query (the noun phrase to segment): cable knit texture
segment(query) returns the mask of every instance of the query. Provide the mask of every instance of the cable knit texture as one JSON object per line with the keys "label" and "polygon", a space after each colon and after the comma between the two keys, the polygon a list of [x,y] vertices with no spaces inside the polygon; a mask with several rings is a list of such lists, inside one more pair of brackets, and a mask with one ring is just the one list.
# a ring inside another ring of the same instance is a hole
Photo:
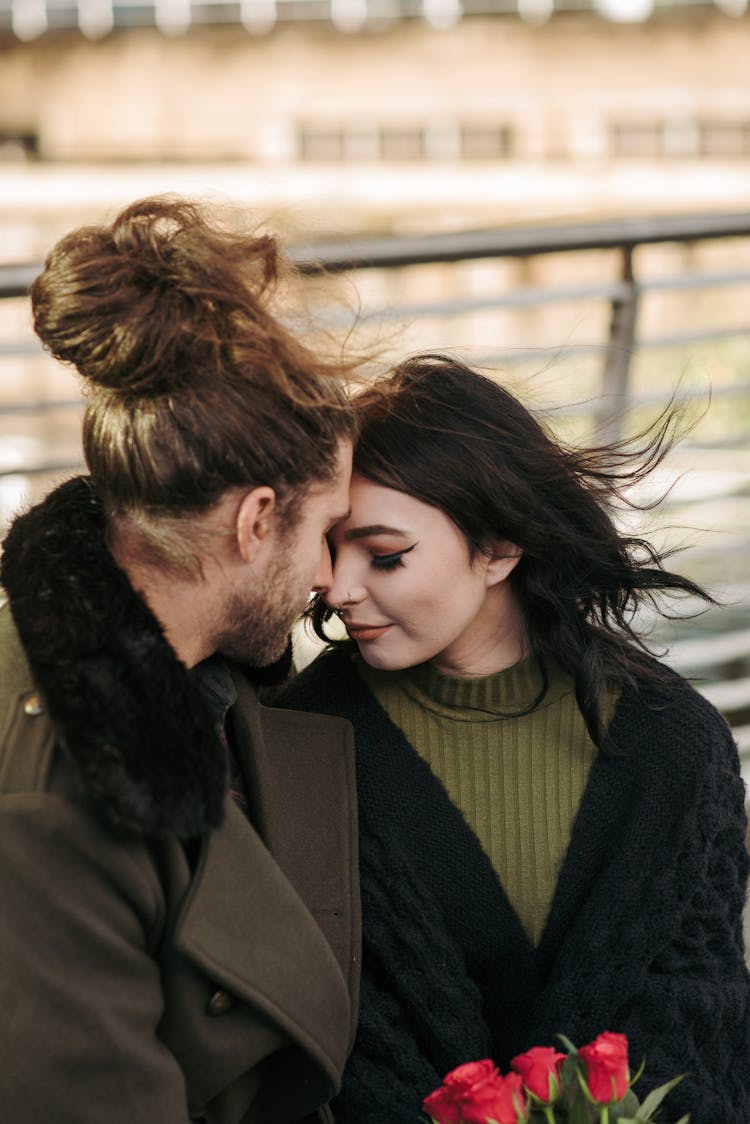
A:
{"label": "cable knit texture", "polygon": [[647,1058],[641,1092],[682,1072],[689,1075],[668,1097],[668,1119],[691,1110],[693,1124],[746,1124],[750,1118],[750,980],[744,961],[742,914],[748,870],[743,790],[736,749],[726,722],[706,700],[676,676],[667,686],[624,689],[609,729],[618,754],[598,757],[592,767],[540,944],[533,948],[477,839],[434,775],[387,716],[357,674],[346,651],[326,652],[275,698],[273,704],[346,716],[356,727],[364,948],[359,1032],[335,1109],[337,1124],[415,1124],[422,1099],[452,1066],[490,1054],[503,1069],[514,1054],[532,1045],[554,1045],[558,1032],[583,1045],[604,1029],[627,1033],[634,1067]]}

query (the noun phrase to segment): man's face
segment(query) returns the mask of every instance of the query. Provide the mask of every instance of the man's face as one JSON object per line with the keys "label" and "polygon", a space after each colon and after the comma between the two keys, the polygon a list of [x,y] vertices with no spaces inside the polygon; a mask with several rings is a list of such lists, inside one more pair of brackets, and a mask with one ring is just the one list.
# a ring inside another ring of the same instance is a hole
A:
{"label": "man's face", "polygon": [[223,655],[258,668],[273,663],[283,655],[292,626],[304,609],[311,591],[329,586],[331,578],[331,562],[326,536],[333,526],[348,514],[352,455],[351,441],[339,442],[335,476],[329,481],[312,485],[305,495],[291,527],[276,525],[268,560],[262,572],[255,570],[252,585],[242,590],[234,589],[226,598],[221,616],[222,626],[216,647]]}

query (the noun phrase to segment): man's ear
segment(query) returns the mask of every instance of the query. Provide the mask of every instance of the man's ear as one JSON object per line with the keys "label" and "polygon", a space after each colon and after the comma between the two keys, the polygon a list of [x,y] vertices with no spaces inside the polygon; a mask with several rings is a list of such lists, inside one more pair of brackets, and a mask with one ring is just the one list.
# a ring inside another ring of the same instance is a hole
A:
{"label": "man's ear", "polygon": [[486,578],[488,586],[495,585],[507,579],[520,560],[523,553],[522,548],[510,542],[502,540],[492,544],[491,551],[486,567]]}
{"label": "man's ear", "polygon": [[275,491],[269,486],[258,486],[245,495],[237,511],[235,528],[237,544],[240,555],[245,562],[252,562],[272,531],[272,518],[276,505]]}

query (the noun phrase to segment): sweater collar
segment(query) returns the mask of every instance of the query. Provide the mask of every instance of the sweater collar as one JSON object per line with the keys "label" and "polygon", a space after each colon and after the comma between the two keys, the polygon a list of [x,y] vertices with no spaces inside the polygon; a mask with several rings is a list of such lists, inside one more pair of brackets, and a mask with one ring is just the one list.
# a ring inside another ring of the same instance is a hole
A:
{"label": "sweater collar", "polygon": [[360,675],[373,690],[380,684],[391,685],[397,680],[399,687],[423,707],[455,720],[478,721],[492,721],[525,713],[537,706],[548,706],[573,689],[572,681],[554,661],[547,661],[546,690],[544,673],[537,659],[529,657],[508,668],[491,675],[475,677],[456,677],[443,675],[428,662],[400,672],[385,672],[369,667],[358,657],[357,668]]}

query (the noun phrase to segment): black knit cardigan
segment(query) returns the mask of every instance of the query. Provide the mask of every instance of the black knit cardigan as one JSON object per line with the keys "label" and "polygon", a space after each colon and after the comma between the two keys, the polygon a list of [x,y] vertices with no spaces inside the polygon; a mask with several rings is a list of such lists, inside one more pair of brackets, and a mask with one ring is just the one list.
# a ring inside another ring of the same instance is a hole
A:
{"label": "black knit cardigan", "polygon": [[581,1046],[606,1029],[628,1034],[632,1068],[646,1058],[646,1071],[637,1088],[641,1092],[683,1072],[689,1074],[666,1099],[669,1120],[691,1110],[693,1124],[748,1124],[750,1120],[750,980],[744,959],[742,916],[748,872],[744,794],[736,748],[724,718],[683,680],[623,691],[609,730],[617,753],[599,756],[592,767],[540,944],[533,948],[476,838],[440,783],[363,684],[346,652],[328,651],[272,699],[274,705],[344,716],[355,725],[364,937],[359,1031],[334,1110],[338,1124],[417,1124],[422,1099],[452,1066],[490,1055],[505,1070],[512,1055],[533,1045],[556,1045],[559,1032]]}

